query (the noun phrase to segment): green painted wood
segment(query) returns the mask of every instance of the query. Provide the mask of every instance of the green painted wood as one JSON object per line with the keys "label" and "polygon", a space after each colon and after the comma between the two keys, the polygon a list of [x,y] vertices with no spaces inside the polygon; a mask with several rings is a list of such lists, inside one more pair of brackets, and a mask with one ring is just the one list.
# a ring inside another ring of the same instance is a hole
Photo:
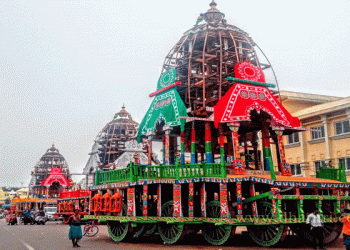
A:
{"label": "green painted wood", "polygon": [[275,88],[276,86],[275,84],[265,83],[258,82],[254,81],[247,80],[231,77],[227,77],[226,80],[228,81],[232,81],[237,82],[250,84],[258,86],[268,87]]}
{"label": "green painted wood", "polygon": [[303,200],[300,200],[300,198],[297,202],[298,215],[299,217],[300,218],[304,221],[305,220],[305,216],[303,208]]}
{"label": "green painted wood", "polygon": [[194,178],[208,177],[227,178],[226,164],[225,160],[220,163],[208,163],[204,162],[195,164],[180,164],[178,159],[174,165],[163,165],[161,164],[157,166],[144,166],[136,165],[131,163],[129,168],[105,171],[100,171],[96,170],[95,179],[95,185],[99,185],[107,183],[114,183],[124,181],[128,181],[132,182],[137,181],[143,179],[171,179]]}
{"label": "green painted wood", "polygon": [[334,211],[335,215],[339,215],[341,212],[340,206],[341,206],[340,200],[338,200],[334,202]]}
{"label": "green painted wood", "polygon": [[316,178],[326,179],[340,181],[344,183],[346,183],[347,182],[345,168],[343,164],[339,162],[338,169],[330,168],[323,168],[321,167],[316,173]]}
{"label": "green painted wood", "polygon": [[[321,195],[271,195],[271,194],[267,196],[269,197],[267,198],[272,199],[291,200],[350,200],[350,197],[345,196]],[[245,200],[248,200],[257,196],[252,197]]]}
{"label": "green painted wood", "polygon": [[[131,223],[129,222],[138,223],[149,224],[151,225],[161,223],[168,223],[170,222],[174,224],[193,224],[210,223],[212,224],[223,223],[223,225],[246,226],[253,225],[269,225],[288,224],[292,224],[305,223],[305,218],[302,216],[296,217],[292,216],[285,218],[281,219],[275,218],[271,218],[271,216],[264,215],[260,215],[256,218],[252,216],[248,215],[241,218],[231,218],[227,219],[219,218],[188,217],[145,217],[139,216],[131,217],[123,216],[89,215],[85,215],[82,220],[104,220],[108,222],[113,221],[118,221],[122,223]],[[339,222],[342,220],[338,217],[334,216],[328,216],[324,215],[324,223],[330,223]],[[304,215],[304,213],[301,214]]]}
{"label": "green painted wood", "polygon": [[283,219],[282,205],[282,201],[280,200],[275,200],[276,204],[277,214],[277,218],[282,221]]}
{"label": "green painted wood", "polygon": [[247,203],[258,200],[263,198],[268,197],[271,199],[273,199],[273,196],[269,193],[271,192],[267,192],[260,194],[246,199],[242,202],[244,203]]}

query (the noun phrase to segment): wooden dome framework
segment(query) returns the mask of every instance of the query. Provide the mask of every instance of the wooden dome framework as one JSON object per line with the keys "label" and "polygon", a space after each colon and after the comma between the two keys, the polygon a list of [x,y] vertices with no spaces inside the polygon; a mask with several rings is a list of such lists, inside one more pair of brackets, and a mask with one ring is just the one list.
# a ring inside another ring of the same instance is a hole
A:
{"label": "wooden dome framework", "polygon": [[[62,169],[62,174],[70,181],[72,180],[71,177],[66,159],[60,154],[58,149],[53,145],[48,149],[46,153],[41,157],[39,161],[34,168],[34,170],[32,173],[32,179],[30,183],[29,188],[30,195],[38,196],[43,195],[47,193],[47,187],[40,185],[50,174],[52,169],[57,168]],[[49,195],[54,193],[57,194],[59,190],[55,190],[60,187],[55,184],[53,188],[51,186]]]}
{"label": "wooden dome framework", "polygon": [[95,142],[99,144],[98,153],[100,161],[100,168],[104,168],[108,169],[113,167],[113,162],[124,152],[123,149],[125,149],[125,142],[129,141],[135,138],[137,131],[138,123],[132,119],[131,115],[127,112],[123,104],[122,110],[117,113],[116,114],[111,122],[107,123],[97,136]]}
{"label": "wooden dome framework", "polygon": [[[271,68],[270,63],[261,63],[258,58],[256,49],[260,50],[246,32],[233,25],[227,24],[222,13],[217,10],[215,2],[212,2],[207,13],[199,17],[199,22],[204,19],[205,23],[197,25],[186,32],[177,43],[170,51],[166,57],[162,69],[162,73],[170,69],[175,69],[177,72],[177,80],[182,83],[177,88],[186,106],[191,109],[193,116],[209,117],[208,107],[213,107],[222,96],[229,90],[233,83],[226,80],[227,77],[234,77],[234,67],[239,62],[248,61],[264,70]],[[208,14],[217,15],[216,18],[208,17]]]}

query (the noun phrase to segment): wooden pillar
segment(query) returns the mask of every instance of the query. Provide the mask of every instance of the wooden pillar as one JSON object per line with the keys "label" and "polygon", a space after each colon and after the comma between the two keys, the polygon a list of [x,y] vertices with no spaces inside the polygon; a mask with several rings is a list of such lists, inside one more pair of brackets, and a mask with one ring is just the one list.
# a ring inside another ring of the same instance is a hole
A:
{"label": "wooden pillar", "polygon": [[[258,217],[257,202],[255,201],[253,201],[251,205],[252,209],[253,216],[256,218]],[[251,183],[250,186],[250,196],[253,197],[255,196],[255,187],[254,183]]]}
{"label": "wooden pillar", "polygon": [[224,140],[223,129],[222,124],[219,124],[219,139],[220,151],[220,155],[221,161],[222,163],[225,159],[225,155],[224,142],[225,144]]}
{"label": "wooden pillar", "polygon": [[260,164],[258,151],[258,147],[257,132],[252,132],[254,133],[253,135],[252,144],[254,151],[254,162],[255,168],[256,170],[260,170]]}
{"label": "wooden pillar", "polygon": [[181,201],[181,184],[173,184],[173,216],[176,217],[180,217],[182,216]]}
{"label": "wooden pillar", "polygon": [[277,212],[276,201],[274,198],[272,201],[272,205],[274,218],[277,218]]}
{"label": "wooden pillar", "polygon": [[181,164],[185,164],[185,132],[183,131],[182,130],[180,134],[181,140],[180,149],[181,147],[180,156],[180,162]]}
{"label": "wooden pillar", "polygon": [[211,142],[212,138],[211,137],[211,126],[209,122],[205,122],[205,144],[206,162],[209,163],[213,163],[212,147]]}
{"label": "wooden pillar", "polygon": [[147,143],[147,147],[148,151],[147,153],[148,159],[148,165],[151,166],[152,164],[152,139],[150,138]]}
{"label": "wooden pillar", "polygon": [[228,124],[229,127],[232,132],[233,152],[234,158],[233,165],[235,174],[246,174],[245,165],[245,163],[241,160],[239,150],[239,134],[238,136],[239,123],[232,123]]}
{"label": "wooden pillar", "polygon": [[170,130],[171,129],[167,128],[165,130],[165,165],[169,165],[170,163]]}
{"label": "wooden pillar", "polygon": [[276,151],[279,152],[279,155],[280,169],[283,176],[292,176],[291,168],[290,167],[288,163],[286,163],[285,150],[283,140],[283,134],[282,127],[279,131],[275,131],[276,135],[277,133],[277,138]]}
{"label": "wooden pillar", "polygon": [[148,165],[151,166],[152,164],[152,140],[155,133],[153,132],[148,132],[146,133],[147,139],[143,141],[144,145],[144,148],[146,148],[148,160]]}
{"label": "wooden pillar", "polygon": [[243,217],[242,208],[243,208],[242,203],[242,183],[240,182],[236,182],[236,189],[237,205],[237,216],[238,218],[242,218]]}
{"label": "wooden pillar", "polygon": [[148,216],[148,185],[146,184],[147,185],[143,185],[143,193],[142,197],[143,203],[143,216]]}
{"label": "wooden pillar", "polygon": [[194,121],[193,123],[191,133],[191,163],[194,164],[196,163],[196,132],[194,126]]}
{"label": "wooden pillar", "polygon": [[[277,200],[273,199],[270,201],[272,202],[272,206],[273,214],[274,218],[277,218],[277,208],[276,201]],[[271,191],[275,194],[278,189],[279,188],[271,188]]]}
{"label": "wooden pillar", "polygon": [[322,202],[321,198],[320,200],[316,201],[316,207],[317,207],[319,211],[319,215],[320,215],[322,219],[323,215],[322,204]]}
{"label": "wooden pillar", "polygon": [[161,217],[161,184],[158,184],[157,189],[157,216],[160,217]]}
{"label": "wooden pillar", "polygon": [[127,216],[135,216],[135,187],[129,187],[127,190]]}
{"label": "wooden pillar", "polygon": [[193,217],[194,215],[194,183],[192,182],[190,183],[189,184],[189,201],[188,199],[189,207],[189,217]]}
{"label": "wooden pillar", "polygon": [[247,139],[245,135],[244,140],[244,154],[245,158],[244,156],[245,161],[244,162],[246,167],[249,167],[249,164],[247,156],[249,154],[248,145]]}
{"label": "wooden pillar", "polygon": [[220,216],[222,218],[228,218],[228,209],[227,192],[227,183],[220,183]]}
{"label": "wooden pillar", "polygon": [[201,184],[201,217],[206,217],[206,197],[205,186],[205,182],[204,182],[202,183]]}
{"label": "wooden pillar", "polygon": [[298,218],[302,220],[303,221],[305,220],[305,216],[303,208],[303,200],[301,199],[300,198],[297,202],[298,214]]}
{"label": "wooden pillar", "polygon": [[163,145],[162,144],[163,159],[163,163],[165,166],[166,162],[166,151],[165,140],[166,140],[164,135],[162,139]]}
{"label": "wooden pillar", "polygon": [[261,129],[262,135],[262,144],[263,148],[264,164],[265,167],[264,170],[269,171],[270,171],[271,178],[272,180],[276,180],[276,176],[274,171],[274,167],[273,163],[271,150],[270,143],[270,136],[268,128],[269,128],[269,121],[265,121],[262,125],[262,131]]}
{"label": "wooden pillar", "polygon": [[232,137],[233,147],[234,153],[233,151],[234,160],[240,160],[239,145],[239,138],[238,133],[239,125],[237,124],[231,124],[229,125],[232,132]]}

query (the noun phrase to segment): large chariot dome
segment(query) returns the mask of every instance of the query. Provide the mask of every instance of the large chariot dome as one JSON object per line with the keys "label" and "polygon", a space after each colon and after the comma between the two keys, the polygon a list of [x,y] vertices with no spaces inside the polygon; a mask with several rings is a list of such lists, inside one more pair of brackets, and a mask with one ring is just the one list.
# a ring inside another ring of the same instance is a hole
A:
{"label": "large chariot dome", "polygon": [[126,109],[124,105],[123,105],[121,110],[115,114],[113,120],[106,124],[96,137],[94,145],[90,154],[94,157],[90,157],[89,161],[94,161],[87,164],[92,167],[98,167],[107,169],[112,167],[114,162],[124,151],[126,142],[131,140],[136,137],[137,129],[139,124],[133,120],[131,115]]}
{"label": "large chariot dome", "polygon": [[[217,5],[213,0],[210,4],[210,9],[205,13],[200,15],[194,27],[184,33],[178,42],[171,50],[166,58],[162,68],[162,74],[166,74],[169,70],[173,70],[176,75],[175,81],[182,82],[177,87],[180,95],[186,106],[191,109],[193,115],[202,116],[207,116],[208,107],[213,107],[232,86],[232,82],[227,81],[227,77],[235,77],[235,66],[239,63],[248,62],[261,68],[264,72],[267,81],[274,83],[276,82],[271,66],[249,34],[237,27],[226,22],[224,14],[217,9]],[[261,59],[258,58],[258,53]]]}
{"label": "large chariot dome", "polygon": [[[71,176],[69,172],[68,164],[64,157],[60,153],[59,151],[53,144],[40,159],[38,163],[34,166],[34,171],[32,171],[32,177],[29,185],[29,189],[30,195],[38,197],[42,197],[44,195],[48,195],[50,196],[58,194],[61,189],[63,188],[62,184],[65,186],[69,186],[72,181]],[[43,183],[51,174],[59,172],[65,178],[58,178],[48,185],[48,186]],[[46,193],[49,191],[49,194]]]}

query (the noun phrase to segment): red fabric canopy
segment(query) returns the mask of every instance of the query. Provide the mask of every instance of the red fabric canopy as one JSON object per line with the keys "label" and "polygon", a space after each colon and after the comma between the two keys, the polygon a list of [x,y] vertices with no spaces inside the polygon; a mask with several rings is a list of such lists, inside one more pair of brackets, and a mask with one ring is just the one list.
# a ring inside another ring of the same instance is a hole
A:
{"label": "red fabric canopy", "polygon": [[51,171],[50,175],[44,180],[42,181],[41,186],[51,186],[53,182],[59,182],[61,186],[66,186],[70,187],[71,186],[69,181],[68,180],[64,175],[62,172],[62,169],[57,168],[53,168]]}
{"label": "red fabric canopy", "polygon": [[229,122],[250,120],[250,111],[254,109],[258,111],[263,110],[268,113],[275,122],[287,127],[300,127],[300,121],[297,117],[293,117],[279,102],[273,95],[268,88],[255,86],[244,84],[235,84],[214,107],[214,123],[216,128],[220,122]]}
{"label": "red fabric canopy", "polygon": [[253,63],[245,61],[243,62],[237,63],[234,69],[236,78],[238,78],[252,81],[261,82],[265,83],[265,76],[261,68],[252,64]]}

